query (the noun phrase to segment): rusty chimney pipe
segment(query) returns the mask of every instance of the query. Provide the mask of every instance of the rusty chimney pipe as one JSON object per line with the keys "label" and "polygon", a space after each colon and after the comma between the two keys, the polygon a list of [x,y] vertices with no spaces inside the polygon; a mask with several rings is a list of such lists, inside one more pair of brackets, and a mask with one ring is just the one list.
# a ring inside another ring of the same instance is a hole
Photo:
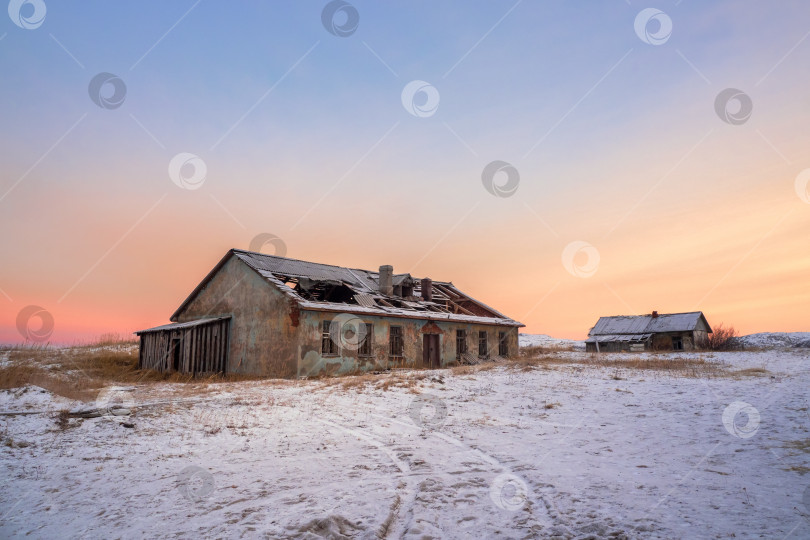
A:
{"label": "rusty chimney pipe", "polygon": [[423,278],[421,281],[421,295],[424,301],[432,301],[432,280],[429,278]]}
{"label": "rusty chimney pipe", "polygon": [[379,267],[379,285],[380,293],[387,296],[393,296],[393,267],[390,265],[383,265]]}
{"label": "rusty chimney pipe", "polygon": [[651,318],[658,318],[659,315],[657,311],[653,311],[651,316],[653,317]]}

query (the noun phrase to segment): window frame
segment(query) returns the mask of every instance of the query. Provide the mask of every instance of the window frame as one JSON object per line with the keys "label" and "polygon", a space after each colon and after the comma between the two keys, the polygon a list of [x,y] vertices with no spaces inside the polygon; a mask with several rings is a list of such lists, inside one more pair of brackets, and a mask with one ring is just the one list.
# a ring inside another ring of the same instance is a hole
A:
{"label": "window frame", "polygon": [[332,338],[332,325],[338,325],[337,321],[329,320],[322,320],[321,345],[321,355],[325,357],[339,356],[340,350],[337,343]]}
{"label": "window frame", "polygon": [[365,334],[363,340],[358,348],[358,357],[369,357],[373,356],[373,328],[374,328],[372,323],[360,323],[364,325],[365,330]]}
{"label": "window frame", "polygon": [[389,326],[389,357],[393,359],[402,359],[404,356],[404,343],[402,331],[402,326]]}
{"label": "window frame", "polygon": [[485,330],[479,330],[478,335],[478,354],[479,358],[489,358],[488,343],[488,332]]}
{"label": "window frame", "polygon": [[463,355],[468,353],[467,338],[467,333],[466,329],[456,329],[456,359],[461,359]]}
{"label": "window frame", "polygon": [[504,358],[508,358],[509,356],[507,337],[507,332],[503,331],[498,331],[498,352],[499,356]]}

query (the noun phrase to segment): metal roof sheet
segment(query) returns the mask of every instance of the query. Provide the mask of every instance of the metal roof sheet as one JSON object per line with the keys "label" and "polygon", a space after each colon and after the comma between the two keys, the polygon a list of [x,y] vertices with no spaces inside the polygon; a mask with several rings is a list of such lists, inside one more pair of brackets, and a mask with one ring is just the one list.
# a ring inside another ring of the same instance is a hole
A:
{"label": "metal roof sheet", "polygon": [[[374,271],[323,264],[234,249],[234,254],[247,264],[264,275],[267,273],[299,278],[304,278],[321,281],[330,280],[340,281],[374,294],[379,294],[379,273]],[[392,285],[400,285],[407,280],[419,281],[407,273],[392,275]],[[433,281],[437,284],[451,285],[449,283]]]}
{"label": "metal roof sheet", "polygon": [[650,316],[625,316],[601,317],[591,332],[593,334],[631,334],[644,332],[649,322]]}
{"label": "metal roof sheet", "polygon": [[256,270],[279,274],[286,276],[319,280],[336,280],[345,282],[359,288],[379,293],[378,273],[359,269],[352,269],[330,265],[310,262],[239,250],[234,250],[234,254],[247,264]]}
{"label": "metal roof sheet", "polygon": [[172,323],[134,332],[138,335],[145,333],[160,331],[171,330],[184,329],[202,325],[222,320],[226,320],[232,318],[229,316],[224,316],[220,317],[206,318],[180,323]]}
{"label": "metal roof sheet", "polygon": [[702,312],[691,312],[689,313],[664,314],[650,320],[646,330],[648,332],[688,331],[695,330],[702,316]]}
{"label": "metal roof sheet", "polygon": [[653,334],[647,333],[643,333],[639,334],[615,334],[593,335],[584,341],[587,343],[593,343],[597,342],[601,343],[617,341],[627,342],[636,341],[645,341]]}
{"label": "metal roof sheet", "polygon": [[358,293],[354,295],[355,301],[360,305],[366,307],[376,307],[377,305],[372,295],[364,293]]}

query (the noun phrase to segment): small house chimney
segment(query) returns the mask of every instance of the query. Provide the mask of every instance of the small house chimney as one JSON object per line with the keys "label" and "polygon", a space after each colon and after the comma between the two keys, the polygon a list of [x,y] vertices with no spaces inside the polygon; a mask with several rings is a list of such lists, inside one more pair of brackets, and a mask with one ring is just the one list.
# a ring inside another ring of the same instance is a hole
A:
{"label": "small house chimney", "polygon": [[423,278],[421,281],[421,296],[424,301],[432,301],[432,280],[429,278]]}
{"label": "small house chimney", "polygon": [[390,265],[383,265],[379,267],[379,285],[380,293],[387,296],[393,296],[393,267]]}
{"label": "small house chimney", "polygon": [[652,318],[658,318],[659,314],[658,315],[658,311],[652,311],[652,315],[651,313]]}

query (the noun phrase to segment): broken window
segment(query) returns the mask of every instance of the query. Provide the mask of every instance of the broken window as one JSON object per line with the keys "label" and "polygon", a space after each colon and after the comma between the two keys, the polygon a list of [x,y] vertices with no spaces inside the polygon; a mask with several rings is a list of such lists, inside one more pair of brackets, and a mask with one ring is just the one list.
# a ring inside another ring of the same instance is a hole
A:
{"label": "broken window", "polygon": [[403,348],[402,327],[396,326],[391,326],[389,333],[389,353],[392,358],[401,358],[403,355]]}
{"label": "broken window", "polygon": [[463,355],[467,353],[467,331],[459,328],[456,332],[456,358],[461,359]]}
{"label": "broken window", "polygon": [[500,331],[498,335],[498,346],[499,350],[498,354],[502,357],[508,357],[508,347],[506,335],[506,332]]}
{"label": "broken window", "polygon": [[672,346],[673,350],[683,350],[683,346],[682,339],[680,336],[673,336],[672,339]]}
{"label": "broken window", "polygon": [[488,357],[487,333],[486,331],[479,331],[479,340],[478,353],[479,357]]}
{"label": "broken window", "polygon": [[334,321],[325,320],[322,324],[322,332],[321,351],[323,356],[333,356],[338,354],[338,346],[332,338],[332,331],[334,327],[335,335],[337,335],[338,323]]}
{"label": "broken window", "polygon": [[369,357],[367,356],[372,356],[373,334],[373,324],[369,323],[361,323],[364,325],[365,331],[363,339],[358,350],[358,356]]}

